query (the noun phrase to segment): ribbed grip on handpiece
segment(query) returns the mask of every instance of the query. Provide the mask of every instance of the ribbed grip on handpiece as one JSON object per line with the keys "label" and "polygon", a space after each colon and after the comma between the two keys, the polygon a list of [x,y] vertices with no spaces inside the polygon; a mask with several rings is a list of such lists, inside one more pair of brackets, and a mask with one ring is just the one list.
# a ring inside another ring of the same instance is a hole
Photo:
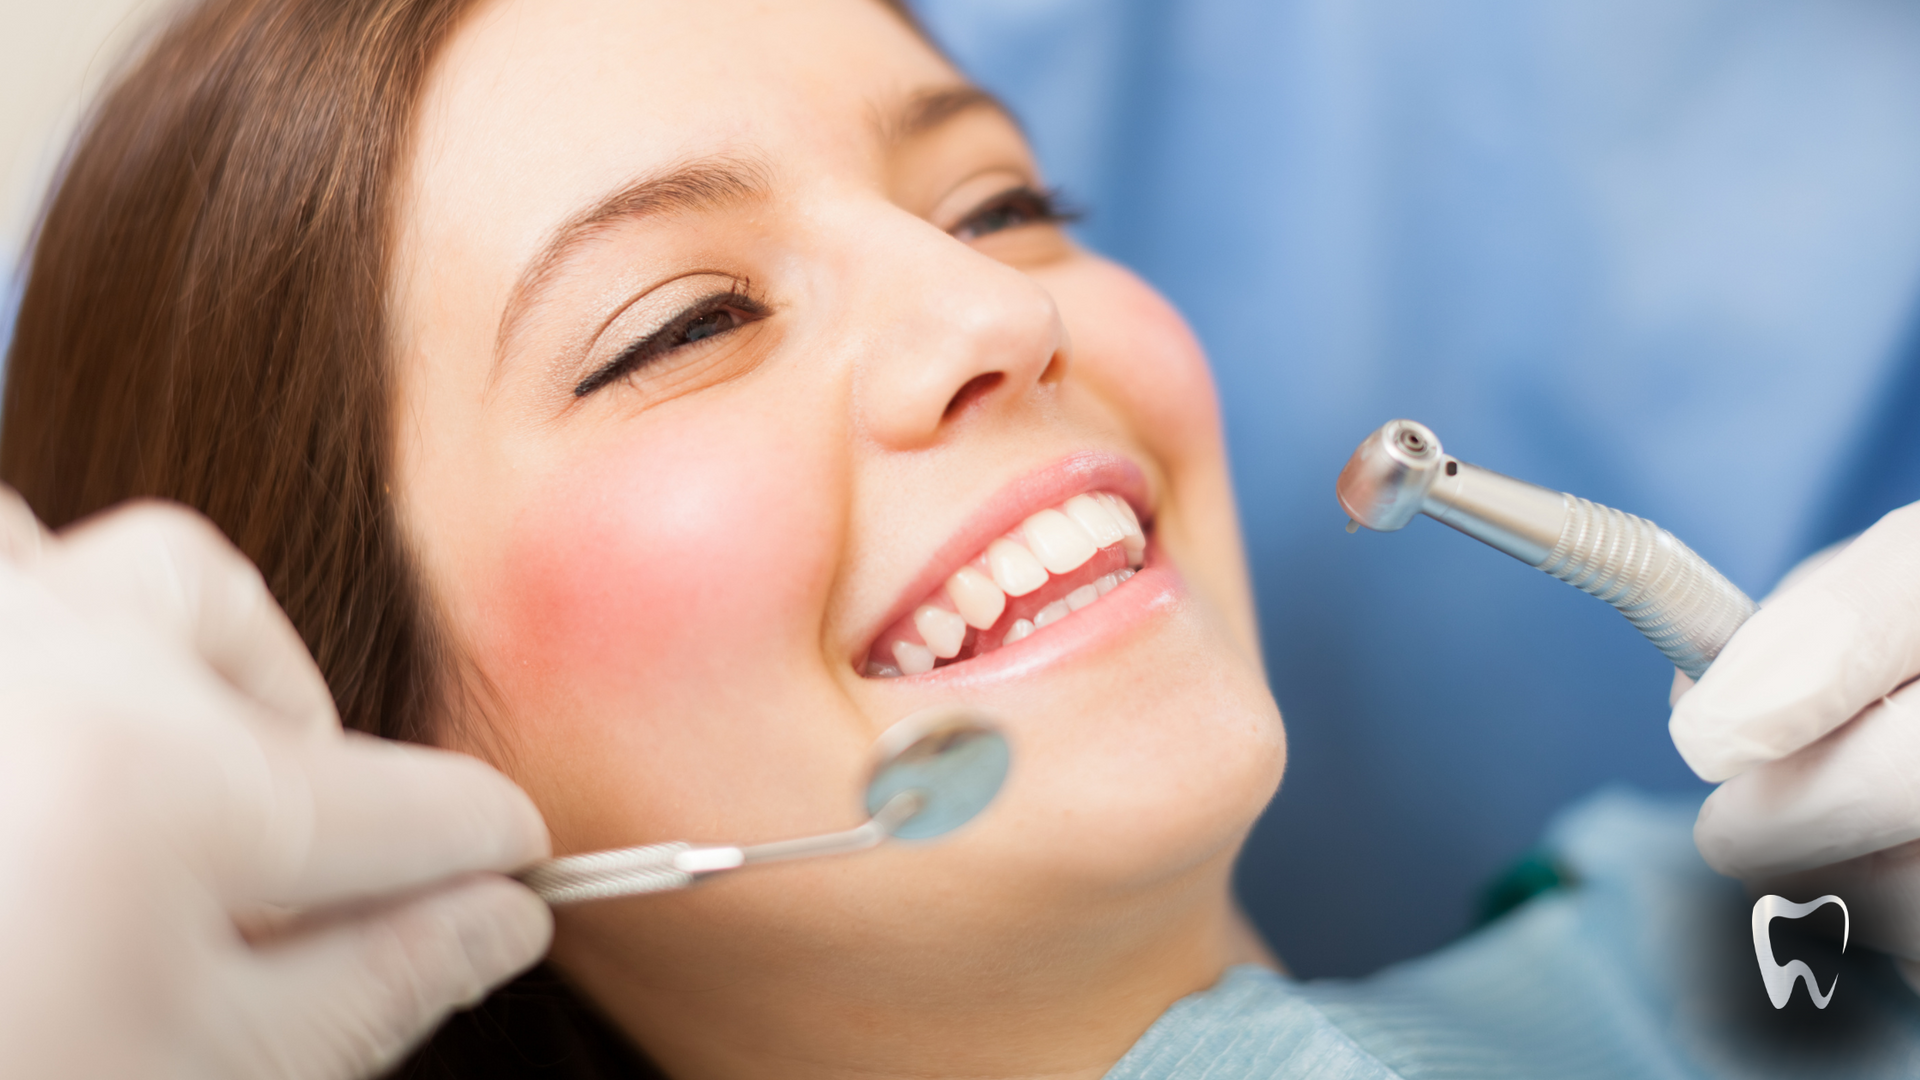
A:
{"label": "ribbed grip on handpiece", "polygon": [[676,867],[674,858],[691,847],[685,842],[675,842],[551,859],[519,875],[519,880],[551,905],[686,888],[695,881],[694,875]]}
{"label": "ribbed grip on handpiece", "polygon": [[1682,542],[1650,521],[1567,494],[1567,510],[1558,543],[1538,568],[1614,606],[1680,669],[1692,678],[1699,678],[1738,628],[1758,609],[1752,600]]}

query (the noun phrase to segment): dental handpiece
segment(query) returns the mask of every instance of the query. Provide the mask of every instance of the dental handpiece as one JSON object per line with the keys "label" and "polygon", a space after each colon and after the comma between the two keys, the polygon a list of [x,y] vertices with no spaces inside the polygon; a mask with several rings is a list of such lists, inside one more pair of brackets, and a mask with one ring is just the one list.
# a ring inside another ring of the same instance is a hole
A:
{"label": "dental handpiece", "polygon": [[1396,531],[1423,513],[1610,604],[1690,678],[1699,679],[1737,629],[1758,610],[1754,602],[1685,544],[1650,521],[1571,495],[1517,480],[1446,456],[1434,434],[1422,424],[1405,419],[1391,421],[1370,435],[1357,449],[1338,478],[1338,499],[1350,517],[1349,532],[1362,525],[1376,531]]}

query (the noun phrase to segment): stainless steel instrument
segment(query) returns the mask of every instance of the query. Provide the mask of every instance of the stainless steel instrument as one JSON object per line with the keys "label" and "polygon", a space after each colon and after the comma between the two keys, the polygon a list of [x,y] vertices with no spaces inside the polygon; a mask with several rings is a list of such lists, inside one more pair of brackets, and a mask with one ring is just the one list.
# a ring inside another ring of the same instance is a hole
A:
{"label": "stainless steel instrument", "polygon": [[856,852],[872,848],[891,838],[932,839],[968,823],[996,797],[1010,766],[1010,752],[1004,736],[984,714],[964,708],[942,708],[916,713],[890,727],[876,743],[875,760],[863,798],[870,819],[853,829],[793,839],[748,845],[700,845],[676,841],[562,857],[541,862],[516,876],[551,905],[682,889],[709,875],[759,864]]}
{"label": "stainless steel instrument", "polygon": [[1350,517],[1349,532],[1360,526],[1382,532],[1400,529],[1423,513],[1613,605],[1688,677],[1699,678],[1733,634],[1758,608],[1754,602],[1686,545],[1650,521],[1576,497],[1508,477],[1446,456],[1433,432],[1418,422],[1402,419],[1389,422],[1361,443],[1338,478],[1338,500]]}

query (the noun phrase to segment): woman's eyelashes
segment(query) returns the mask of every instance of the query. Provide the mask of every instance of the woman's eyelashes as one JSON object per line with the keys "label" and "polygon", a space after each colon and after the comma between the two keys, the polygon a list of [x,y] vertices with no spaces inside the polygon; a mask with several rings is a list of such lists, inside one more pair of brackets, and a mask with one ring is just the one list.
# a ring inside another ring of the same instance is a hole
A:
{"label": "woman's eyelashes", "polygon": [[[771,314],[766,305],[748,295],[740,284],[696,301],[659,328],[626,346],[619,354],[580,381],[573,389],[574,398],[583,398],[616,381],[635,374],[679,351],[731,332]],[[951,232],[956,238],[969,242],[1000,232],[1029,225],[1069,223],[1080,218],[1080,212],[1065,205],[1058,192],[1022,186],[998,193],[972,211]]]}
{"label": "woman's eyelashes", "polygon": [[619,354],[577,384],[572,392],[576,398],[587,396],[606,385],[638,372],[675,352],[730,332],[770,314],[768,307],[736,288],[708,296],[694,302],[664,325],[625,347]]}
{"label": "woman's eyelashes", "polygon": [[964,241],[971,241],[1000,231],[1032,224],[1067,224],[1079,219],[1082,215],[1077,209],[1067,206],[1057,190],[1044,190],[1023,186],[1000,193],[972,212],[952,230],[954,236]]}

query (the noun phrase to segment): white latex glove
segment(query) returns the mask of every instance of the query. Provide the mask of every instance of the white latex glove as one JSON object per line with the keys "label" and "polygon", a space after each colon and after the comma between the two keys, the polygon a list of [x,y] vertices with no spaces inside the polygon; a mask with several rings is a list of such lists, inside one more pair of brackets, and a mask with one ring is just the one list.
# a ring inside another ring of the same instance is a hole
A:
{"label": "white latex glove", "polygon": [[16,495],[0,489],[0,1077],[351,1078],[386,1069],[446,1014],[537,960],[551,937],[550,913],[528,890],[497,874],[547,854],[546,831],[530,800],[504,777],[472,757],[342,733],[321,675],[256,572],[209,524],[183,510],[151,504],[117,510],[58,538],[43,534]]}
{"label": "white latex glove", "polygon": [[1726,781],[1706,802],[1694,827],[1698,849],[1716,870],[1777,892],[1785,888],[1837,893],[1848,903],[1857,939],[1898,956],[1910,983],[1920,976],[1920,898],[1920,719],[1920,685],[1901,688],[1920,673],[1920,503],[1889,514],[1847,546],[1817,555],[1787,578],[1690,690],[1679,680],[1669,731],[1685,759],[1705,780]]}

